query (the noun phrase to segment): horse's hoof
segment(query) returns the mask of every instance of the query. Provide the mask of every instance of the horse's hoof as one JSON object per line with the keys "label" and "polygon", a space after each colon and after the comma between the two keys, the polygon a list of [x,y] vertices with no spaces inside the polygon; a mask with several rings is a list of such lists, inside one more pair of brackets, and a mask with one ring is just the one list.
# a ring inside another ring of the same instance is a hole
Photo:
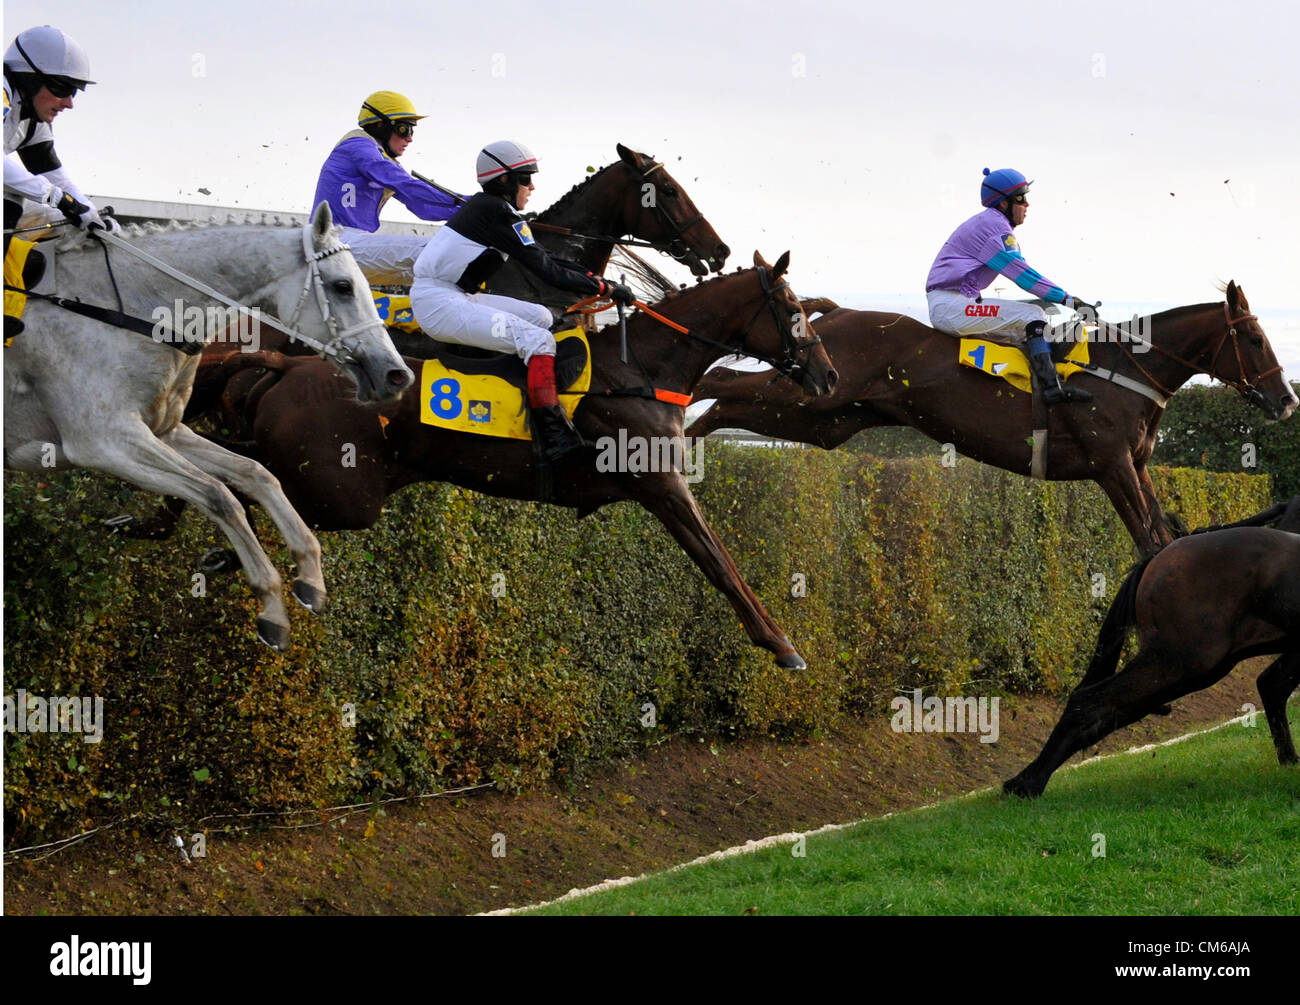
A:
{"label": "horse's hoof", "polygon": [[136,521],[136,517],[129,514],[120,514],[120,515],[102,520],[102,526],[115,533],[120,533],[129,529]]}
{"label": "horse's hoof", "polygon": [[204,554],[199,563],[199,570],[206,574],[211,575],[229,571],[237,571],[241,566],[237,553],[231,548],[214,548]]}
{"label": "horse's hoof", "polygon": [[326,595],[324,591],[315,587],[303,580],[294,580],[292,587],[292,594],[299,603],[313,613],[318,615],[324,609],[326,601]]}
{"label": "horse's hoof", "polygon": [[259,616],[256,620],[258,639],[277,652],[284,652],[288,649],[290,631],[288,626],[275,623],[264,617]]}
{"label": "horse's hoof", "polygon": [[1154,710],[1152,714],[1163,716],[1167,716],[1171,714],[1173,708],[1168,704],[1164,704]]}
{"label": "horse's hoof", "polygon": [[1031,785],[1022,774],[1004,783],[1003,790],[1005,794],[1028,799],[1036,798],[1043,792],[1042,787]]}
{"label": "horse's hoof", "polygon": [[805,670],[807,665],[800,655],[795,651],[791,650],[790,652],[776,657],[776,662],[779,667],[789,670]]}

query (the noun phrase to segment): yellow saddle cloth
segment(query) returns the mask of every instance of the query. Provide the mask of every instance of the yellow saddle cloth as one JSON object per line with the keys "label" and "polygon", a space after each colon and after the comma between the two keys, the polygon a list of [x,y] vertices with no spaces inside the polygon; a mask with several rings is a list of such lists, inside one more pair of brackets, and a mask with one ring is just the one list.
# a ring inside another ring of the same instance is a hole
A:
{"label": "yellow saddle cloth", "polygon": [[[25,288],[23,273],[30,252],[36,246],[34,242],[24,240],[15,236],[11,240],[8,252],[5,256],[3,266],[3,276],[6,289],[4,295],[4,316],[21,319],[28,298],[21,292],[11,291],[7,287],[16,287]],[[5,346],[11,342],[13,338],[5,338]]]}
{"label": "yellow saddle cloth", "polygon": [[[532,438],[526,423],[527,414],[526,391],[508,380],[489,374],[467,374],[447,367],[440,359],[423,361],[420,386],[421,402],[420,418],[422,423],[460,432],[526,440]],[[586,364],[579,378],[557,397],[561,406],[571,418],[591,384],[592,367],[590,347],[584,332],[577,328],[557,333],[557,344],[571,338],[580,339],[586,353]]]}
{"label": "yellow saddle cloth", "polygon": [[[1020,349],[972,338],[961,338],[959,344],[959,362],[1006,381],[1022,391],[1029,392],[1032,387],[1027,356]],[[1076,342],[1064,361],[1057,361],[1056,367],[1062,382],[1085,368],[1077,364],[1089,363],[1088,335],[1085,330],[1085,339]]]}
{"label": "yellow saddle cloth", "polygon": [[420,333],[420,329],[414,318],[409,296],[385,294],[372,290],[372,294],[379,317],[386,326],[398,328],[409,333]]}

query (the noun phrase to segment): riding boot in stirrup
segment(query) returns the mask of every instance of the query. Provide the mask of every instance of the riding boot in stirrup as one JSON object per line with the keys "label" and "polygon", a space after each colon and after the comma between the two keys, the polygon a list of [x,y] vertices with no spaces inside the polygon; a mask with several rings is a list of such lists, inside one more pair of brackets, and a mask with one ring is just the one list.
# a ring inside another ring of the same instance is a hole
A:
{"label": "riding boot in stirrup", "polygon": [[1083,389],[1062,385],[1050,352],[1029,354],[1028,358],[1035,382],[1041,387],[1045,404],[1052,406],[1065,402],[1078,401],[1084,402],[1093,400],[1092,394]]}
{"label": "riding boot in stirrup", "polygon": [[535,436],[540,440],[543,454],[549,464],[557,464],[570,454],[587,445],[562,409],[558,404],[531,408],[531,420]]}

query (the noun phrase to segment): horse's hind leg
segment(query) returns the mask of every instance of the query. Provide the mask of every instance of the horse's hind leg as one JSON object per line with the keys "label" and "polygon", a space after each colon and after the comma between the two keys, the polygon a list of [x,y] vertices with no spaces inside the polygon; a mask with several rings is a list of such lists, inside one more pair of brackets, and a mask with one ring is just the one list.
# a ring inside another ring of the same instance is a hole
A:
{"label": "horse's hind leg", "polygon": [[1143,650],[1119,674],[1091,685],[1078,687],[1071,694],[1061,718],[1038,757],[1018,775],[1004,784],[1004,792],[1015,795],[1033,797],[1041,794],[1053,772],[1073,754],[1096,743],[1114,731],[1138,721],[1176,698],[1208,686],[1224,676],[1236,663],[1229,657],[1207,672],[1181,666],[1180,657]]}
{"label": "horse's hind leg", "polygon": [[1282,655],[1263,671],[1257,681],[1257,688],[1260,694],[1280,765],[1298,764],[1298,759],[1286,713],[1286,704],[1290,695],[1300,686],[1300,651]]}
{"label": "horse's hind leg", "polygon": [[155,436],[134,414],[126,422],[104,422],[95,427],[96,439],[84,436],[64,437],[64,451],[71,464],[108,473],[154,493],[181,498],[199,508],[221,528],[237,552],[251,586],[263,607],[257,619],[258,637],[279,652],[288,646],[289,626],[280,577],[261,548],[244,515],[244,511],[229,489],[214,477],[208,475]]}
{"label": "horse's hind leg", "polygon": [[323,609],[326,597],[319,542],[286,498],[277,480],[261,465],[198,435],[183,425],[178,425],[162,439],[202,470],[228,483],[261,505],[280,531],[290,549],[298,570],[293,586],[294,596],[306,607],[317,614]]}

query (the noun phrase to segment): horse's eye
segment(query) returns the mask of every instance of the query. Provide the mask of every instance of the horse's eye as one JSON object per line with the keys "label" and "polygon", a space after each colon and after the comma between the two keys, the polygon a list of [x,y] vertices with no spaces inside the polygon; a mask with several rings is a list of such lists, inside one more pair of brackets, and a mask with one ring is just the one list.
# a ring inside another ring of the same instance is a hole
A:
{"label": "horse's eye", "polygon": [[678,194],[677,190],[671,186],[662,187],[662,194],[667,197],[676,197]]}
{"label": "horse's eye", "polygon": [[347,279],[341,279],[333,282],[332,285],[335,292],[344,296],[350,296],[354,289],[352,281]]}
{"label": "horse's eye", "polygon": [[1263,340],[1262,337],[1256,336],[1252,336],[1250,339],[1252,345],[1257,348],[1262,348],[1263,344]]}

